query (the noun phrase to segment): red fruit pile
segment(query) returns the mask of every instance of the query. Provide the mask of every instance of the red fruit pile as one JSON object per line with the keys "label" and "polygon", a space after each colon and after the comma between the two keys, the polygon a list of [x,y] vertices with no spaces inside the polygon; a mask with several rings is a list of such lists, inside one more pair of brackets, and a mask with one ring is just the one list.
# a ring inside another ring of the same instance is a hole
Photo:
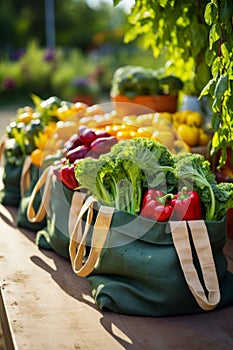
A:
{"label": "red fruit pile", "polygon": [[80,159],[88,157],[97,158],[102,154],[109,152],[112,146],[118,142],[117,138],[111,135],[104,130],[95,130],[84,126],[80,126],[78,132],[71,137],[65,144],[62,152],[64,157],[59,161],[54,164],[54,173],[59,180],[68,188],[72,190],[78,187],[78,182],[75,177],[74,170],[76,164]]}

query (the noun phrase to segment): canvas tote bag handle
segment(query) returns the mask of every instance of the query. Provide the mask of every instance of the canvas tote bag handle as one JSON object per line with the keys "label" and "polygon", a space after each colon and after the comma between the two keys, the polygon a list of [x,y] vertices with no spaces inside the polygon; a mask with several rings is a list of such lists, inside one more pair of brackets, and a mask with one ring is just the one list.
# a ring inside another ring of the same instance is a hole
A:
{"label": "canvas tote bag handle", "polygon": [[73,231],[79,214],[83,205],[86,194],[82,193],[78,191],[74,191],[70,207],[68,222],[69,235],[71,236],[71,235]]}
{"label": "canvas tote bag handle", "polygon": [[82,216],[82,212],[80,212],[80,216],[78,219],[77,224],[72,234],[70,242],[70,255],[73,271],[78,275],[84,277],[88,275],[92,272],[99,257],[103,248],[109,229],[114,211],[114,208],[105,206],[101,206],[98,213],[94,227],[92,238],[91,247],[87,260],[83,263],[85,255],[86,240],[89,228],[92,220],[93,205],[94,204],[90,202],[85,228],[81,240],[79,240],[80,234],[78,227],[80,227],[80,220]]}
{"label": "canvas tote bag handle", "polygon": [[6,137],[5,135],[1,137],[0,142],[0,165],[3,165],[4,157],[3,158],[4,154],[4,151],[6,147],[6,143],[8,139],[8,137]]}
{"label": "canvas tote bag handle", "polygon": [[21,175],[20,184],[20,189],[21,197],[23,197],[24,196],[27,189],[29,188],[31,179],[30,172],[30,168],[32,163],[31,158],[30,156],[27,156],[24,161],[24,162]]}
{"label": "canvas tote bag handle", "polygon": [[[96,201],[97,200],[93,197],[91,196],[87,198],[87,199],[84,203],[80,211],[76,222],[74,226],[73,230],[70,235],[69,251],[71,262],[72,267],[75,273],[79,275],[79,270],[82,266],[83,261],[85,254],[85,246],[84,241],[86,241],[86,237],[92,221],[93,215],[93,206]],[[82,223],[82,219],[84,215],[87,211],[87,215],[85,224],[84,233],[83,230]],[[81,244],[82,242],[82,246],[80,249]]]}
{"label": "canvas tote bag handle", "polygon": [[[171,231],[173,240],[179,259],[184,276],[189,288],[200,307],[204,310],[211,310],[216,307],[220,300],[220,292],[218,280],[210,243],[207,229],[203,220],[194,220],[190,221],[170,222]],[[207,292],[207,296],[201,283],[195,267],[193,261],[192,253],[187,225],[189,226],[193,242],[200,265],[205,286]]]}
{"label": "canvas tote bag handle", "polygon": [[[53,172],[52,166],[49,166],[44,170],[42,174],[39,178],[34,188],[30,197],[30,199],[27,210],[27,217],[29,221],[35,223],[35,222],[39,222],[43,220],[46,214],[46,209],[48,206],[50,200],[51,188],[51,183]],[[39,192],[43,185],[45,186],[44,189],[40,205],[37,212],[36,214],[33,206],[36,196],[38,192]]]}

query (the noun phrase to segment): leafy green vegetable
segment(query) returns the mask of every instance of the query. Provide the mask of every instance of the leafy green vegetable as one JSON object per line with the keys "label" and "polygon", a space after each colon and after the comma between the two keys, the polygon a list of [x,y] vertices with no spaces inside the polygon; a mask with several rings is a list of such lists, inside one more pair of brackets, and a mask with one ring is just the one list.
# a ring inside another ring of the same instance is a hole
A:
{"label": "leafy green vegetable", "polygon": [[216,182],[215,177],[210,168],[210,164],[203,156],[199,154],[187,153],[183,153],[176,156],[175,157],[176,162],[175,166],[175,170],[176,176],[180,186],[185,186],[189,188],[192,188],[198,192],[200,196],[202,203],[204,207],[204,218],[207,220],[213,220],[215,214],[216,206],[215,194],[214,193],[213,186],[216,186]]}
{"label": "leafy green vegetable", "polygon": [[226,182],[222,182],[213,187],[214,192],[216,200],[216,204],[215,213],[213,219],[217,221],[222,219],[228,210],[229,209],[233,207],[233,183]]}
{"label": "leafy green vegetable", "polygon": [[135,139],[123,141],[113,146],[110,153],[101,155],[99,159],[85,158],[78,162],[75,168],[75,175],[81,187],[88,190],[103,204],[115,207],[121,210],[125,210],[136,215],[140,210],[142,195],[143,186],[151,186],[166,185],[166,175],[168,171],[174,172],[173,166],[174,162],[173,158],[167,148],[152,140],[145,138],[135,138]]}
{"label": "leafy green vegetable", "polygon": [[86,189],[98,200],[103,204],[114,207],[120,210],[125,210],[134,214],[139,211],[141,200],[141,172],[139,167],[131,161],[129,165],[124,159],[118,160],[115,154],[109,153],[101,156],[98,160],[90,158],[85,158],[78,162],[75,168],[75,175],[81,187]]}
{"label": "leafy green vegetable", "polygon": [[39,117],[44,125],[48,124],[51,121],[57,121],[57,109],[63,105],[61,104],[70,104],[70,102],[65,101],[61,101],[61,99],[56,96],[52,96],[47,99],[43,100],[38,96],[32,93],[31,97],[34,104],[38,113],[40,114],[40,117]]}
{"label": "leafy green vegetable", "polygon": [[26,157],[25,142],[26,137],[25,132],[25,128],[18,128],[20,129],[14,128],[12,131],[12,135],[16,142],[19,146],[22,152],[22,154],[24,158]]}
{"label": "leafy green vegetable", "polygon": [[25,158],[19,145],[15,139],[13,138],[11,138],[6,141],[6,143],[4,153],[5,157],[7,158],[7,162],[10,164],[17,166],[21,166],[23,163]]}
{"label": "leafy green vegetable", "polygon": [[165,191],[171,190],[174,183],[174,170],[173,168],[174,164],[174,160],[172,155],[166,147],[159,143],[151,139],[147,138],[136,138],[124,141],[117,144],[112,148],[112,152],[116,154],[118,158],[122,157],[136,163],[143,172],[143,185],[151,187],[157,187],[162,184],[169,187]]}
{"label": "leafy green vegetable", "polygon": [[209,161],[199,154],[186,153],[182,153],[174,156],[175,164],[175,172],[177,180],[177,185],[181,186],[185,185],[189,188],[196,190],[199,194],[203,208],[203,218],[207,220],[213,220],[217,221],[222,219],[229,209],[233,207],[233,183],[225,183],[225,182],[218,184],[214,174],[211,170]]}
{"label": "leafy green vegetable", "polygon": [[173,75],[164,75],[161,69],[157,70],[152,69],[139,66],[122,66],[115,71],[112,81],[111,96],[120,95],[124,95],[132,99],[139,95],[176,95],[178,91],[183,88],[183,82],[178,78]]}
{"label": "leafy green vegetable", "polygon": [[194,189],[200,196],[202,205],[203,219],[208,220],[221,220],[224,216],[229,208],[233,208],[233,184],[229,183],[217,184],[214,173],[211,170],[209,161],[199,154],[187,153],[181,153],[177,155],[172,155],[168,149],[159,143],[147,138],[134,138],[134,139],[122,141],[112,147],[111,152],[101,155],[99,159],[85,158],[79,161],[75,168],[75,175],[79,183],[81,188],[87,189],[93,196],[103,204],[135,214],[139,214],[141,205],[143,188],[157,188],[167,193],[171,192],[175,193],[184,186],[191,190]]}

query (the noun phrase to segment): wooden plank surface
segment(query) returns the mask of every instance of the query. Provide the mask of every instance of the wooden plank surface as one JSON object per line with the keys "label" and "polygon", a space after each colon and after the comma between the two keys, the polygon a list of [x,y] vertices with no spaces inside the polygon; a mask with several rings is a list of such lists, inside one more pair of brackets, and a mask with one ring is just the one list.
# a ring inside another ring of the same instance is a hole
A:
{"label": "wooden plank surface", "polygon": [[[134,349],[139,350],[162,349],[197,349],[201,350],[209,347],[213,350],[229,350],[233,348],[233,307],[228,308],[206,314],[158,318],[126,316],[109,312],[102,312],[97,309],[91,296],[88,282],[74,274],[69,262],[50,251],[38,250],[35,244],[35,233],[25,230],[18,229],[15,225],[16,209],[1,206],[0,231],[0,275],[1,291],[0,306],[4,335],[9,349],[27,350],[94,349]],[[229,241],[226,249],[232,267],[233,241]]]}

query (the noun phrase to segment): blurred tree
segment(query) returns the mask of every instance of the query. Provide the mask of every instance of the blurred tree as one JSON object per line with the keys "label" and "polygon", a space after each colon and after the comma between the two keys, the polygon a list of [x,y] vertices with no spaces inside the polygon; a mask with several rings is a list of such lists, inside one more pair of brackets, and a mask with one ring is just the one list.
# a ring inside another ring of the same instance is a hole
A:
{"label": "blurred tree", "polygon": [[[123,24],[127,24],[126,15],[121,8],[115,9],[111,4],[103,3],[96,9],[90,8],[85,0],[54,0],[55,16],[56,46],[77,47],[85,51],[93,44],[93,38],[96,33],[107,33],[105,39],[109,37],[109,33]],[[0,1],[0,50],[3,51],[11,49],[17,49],[21,47],[26,47],[29,41],[36,40],[40,46],[45,46],[46,41],[45,24],[45,1],[17,0]]]}
{"label": "blurred tree", "polygon": [[18,48],[23,46],[25,47],[28,41],[36,39],[39,43],[43,44],[45,41],[45,31],[44,6],[44,2],[33,2],[30,0],[8,0],[6,1],[0,1],[0,32],[6,35],[1,35],[1,39],[0,44],[2,50],[12,48]]}
{"label": "blurred tree", "polygon": [[1,49],[9,47],[11,43],[7,40],[9,36],[10,37],[11,37],[13,41],[16,39],[16,35],[14,23],[14,15],[13,13],[9,2],[1,2],[0,5],[0,34],[1,32],[0,41],[0,47]]}

